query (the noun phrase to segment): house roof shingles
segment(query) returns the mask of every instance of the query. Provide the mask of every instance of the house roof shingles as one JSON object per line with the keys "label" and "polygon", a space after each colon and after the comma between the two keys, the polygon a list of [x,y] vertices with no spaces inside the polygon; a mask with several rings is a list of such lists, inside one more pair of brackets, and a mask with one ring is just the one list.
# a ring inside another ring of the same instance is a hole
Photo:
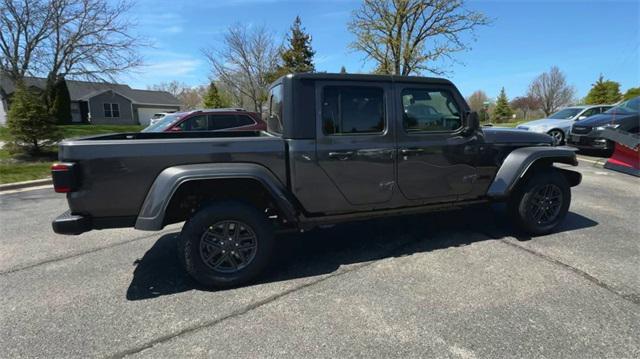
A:
{"label": "house roof shingles", "polygon": [[[99,94],[109,90],[114,91],[128,98],[135,104],[169,105],[176,106],[180,106],[180,101],[168,92],[161,91],[132,89],[129,85],[99,82],[91,82],[71,80],[67,80],[67,85],[69,92],[72,101],[85,100]],[[0,75],[0,88],[7,94],[12,94],[15,90],[15,85],[11,79],[4,75]],[[36,87],[44,90],[46,79],[34,77],[25,77],[25,82],[28,87]]]}

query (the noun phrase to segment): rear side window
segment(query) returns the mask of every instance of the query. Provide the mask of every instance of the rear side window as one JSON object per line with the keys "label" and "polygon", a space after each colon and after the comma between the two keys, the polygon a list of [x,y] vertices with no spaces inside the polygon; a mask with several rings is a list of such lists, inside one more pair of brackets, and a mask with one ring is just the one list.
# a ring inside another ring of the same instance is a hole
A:
{"label": "rear side window", "polygon": [[209,129],[212,130],[220,130],[238,127],[238,123],[235,115],[209,115],[209,122],[210,120]]}
{"label": "rear side window", "polygon": [[462,118],[458,106],[450,92],[445,90],[423,89],[403,89],[402,94],[403,118],[403,126],[406,132],[431,132],[454,131],[462,127]]}
{"label": "rear side window", "polygon": [[238,122],[237,126],[246,126],[255,124],[255,121],[251,118],[249,116],[243,115],[239,115],[238,117],[237,115]]}
{"label": "rear side window", "polygon": [[327,135],[375,134],[384,132],[385,122],[384,95],[383,89],[374,87],[354,86],[328,86],[323,89],[322,102],[322,122],[323,132]]}

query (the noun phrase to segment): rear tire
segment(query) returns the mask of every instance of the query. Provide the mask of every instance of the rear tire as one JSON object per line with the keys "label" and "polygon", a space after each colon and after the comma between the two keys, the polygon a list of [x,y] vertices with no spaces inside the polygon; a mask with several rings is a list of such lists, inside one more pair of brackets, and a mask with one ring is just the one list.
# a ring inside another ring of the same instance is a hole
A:
{"label": "rear tire", "polygon": [[508,202],[508,210],[510,215],[516,224],[523,230],[532,235],[543,235],[552,232],[565,218],[569,208],[571,200],[571,192],[570,187],[565,177],[560,173],[552,168],[540,170],[527,178],[525,182],[516,189],[511,195]]}
{"label": "rear tire", "polygon": [[269,263],[274,245],[274,233],[273,228],[266,216],[253,206],[239,201],[222,201],[203,208],[194,214],[185,224],[178,240],[178,253],[185,270],[198,282],[208,287],[221,288],[235,287],[252,281],[262,273]]}

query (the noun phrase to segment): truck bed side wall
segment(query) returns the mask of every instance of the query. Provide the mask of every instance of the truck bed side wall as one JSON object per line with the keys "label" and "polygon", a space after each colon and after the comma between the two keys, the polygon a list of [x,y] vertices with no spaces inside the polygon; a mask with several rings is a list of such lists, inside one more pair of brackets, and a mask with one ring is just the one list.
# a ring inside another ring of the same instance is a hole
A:
{"label": "truck bed side wall", "polygon": [[66,195],[72,213],[89,215],[93,217],[120,217],[137,216],[148,191],[158,174],[167,167],[186,164],[235,162],[253,163],[265,166],[286,186],[286,168],[284,154],[284,143],[282,139],[273,137],[249,137],[245,138],[202,138],[133,140],[88,140],[69,141],[61,144],[59,157],[61,161],[78,163],[80,168],[81,190]]}

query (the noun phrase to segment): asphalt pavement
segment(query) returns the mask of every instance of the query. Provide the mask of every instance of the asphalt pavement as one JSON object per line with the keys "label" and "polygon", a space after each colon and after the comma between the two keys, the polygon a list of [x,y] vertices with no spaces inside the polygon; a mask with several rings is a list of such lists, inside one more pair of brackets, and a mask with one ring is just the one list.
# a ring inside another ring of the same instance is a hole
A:
{"label": "asphalt pavement", "polygon": [[591,357],[640,358],[640,179],[600,168],[585,160],[577,169],[583,173],[583,183],[573,190],[573,202],[567,219],[555,234],[532,238],[521,235],[511,226],[501,206],[482,206],[457,211],[346,224],[327,229],[280,237],[275,265],[258,284],[225,291],[206,291],[187,277],[178,264],[174,248],[179,226],[174,225],[160,232],[142,232],[129,229],[94,231],[78,236],[58,236],[51,231],[50,221],[66,208],[65,198],[48,188],[0,194],[0,357],[285,357],[440,357],[463,358],[509,357]]}

